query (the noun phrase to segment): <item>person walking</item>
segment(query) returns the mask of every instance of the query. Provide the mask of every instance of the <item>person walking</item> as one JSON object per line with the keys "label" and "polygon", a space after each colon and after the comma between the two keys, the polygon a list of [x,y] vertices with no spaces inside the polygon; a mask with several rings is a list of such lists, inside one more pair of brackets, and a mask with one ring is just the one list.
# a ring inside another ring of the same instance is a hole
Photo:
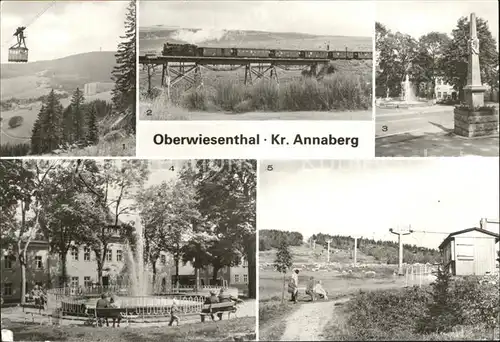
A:
{"label": "person walking", "polygon": [[173,299],[173,302],[171,308],[171,313],[170,311],[171,318],[169,324],[169,326],[172,326],[174,322],[176,322],[178,327],[180,319],[179,316],[179,309],[177,305],[176,299]]}

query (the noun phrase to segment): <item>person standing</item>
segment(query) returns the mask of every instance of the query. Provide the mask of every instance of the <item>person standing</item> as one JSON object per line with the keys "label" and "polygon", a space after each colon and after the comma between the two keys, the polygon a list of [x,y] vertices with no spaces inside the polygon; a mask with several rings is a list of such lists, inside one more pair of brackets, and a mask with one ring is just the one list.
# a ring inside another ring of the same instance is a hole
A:
{"label": "person standing", "polygon": [[299,268],[298,270],[297,268],[293,270],[292,275],[290,279],[289,286],[289,291],[291,294],[291,299],[296,305],[297,301],[298,293],[298,289],[299,279],[298,281]]}

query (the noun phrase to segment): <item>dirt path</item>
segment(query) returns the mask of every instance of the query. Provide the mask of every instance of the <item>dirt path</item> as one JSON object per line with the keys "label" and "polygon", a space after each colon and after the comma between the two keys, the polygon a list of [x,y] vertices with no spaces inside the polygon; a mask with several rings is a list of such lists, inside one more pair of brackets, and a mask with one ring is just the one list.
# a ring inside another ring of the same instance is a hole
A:
{"label": "dirt path", "polygon": [[286,327],[281,340],[284,341],[317,341],[322,340],[322,333],[327,323],[332,320],[334,314],[336,305],[347,302],[350,298],[348,297],[332,301],[323,302],[319,301],[314,303],[300,305],[302,306],[286,319]]}

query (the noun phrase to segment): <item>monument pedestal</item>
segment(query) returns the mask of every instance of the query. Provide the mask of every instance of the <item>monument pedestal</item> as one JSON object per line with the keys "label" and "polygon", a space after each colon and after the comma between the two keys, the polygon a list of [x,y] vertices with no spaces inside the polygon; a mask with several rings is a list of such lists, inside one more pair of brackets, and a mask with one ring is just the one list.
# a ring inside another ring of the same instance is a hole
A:
{"label": "monument pedestal", "polygon": [[491,108],[474,109],[459,107],[454,109],[454,133],[460,136],[471,138],[474,137],[489,136],[499,134],[499,113],[497,108]]}

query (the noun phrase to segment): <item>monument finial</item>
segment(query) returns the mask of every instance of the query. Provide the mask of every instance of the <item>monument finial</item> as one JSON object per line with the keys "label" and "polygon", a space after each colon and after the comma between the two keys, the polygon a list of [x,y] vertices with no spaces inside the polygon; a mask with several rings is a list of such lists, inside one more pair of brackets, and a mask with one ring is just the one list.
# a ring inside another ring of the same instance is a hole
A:
{"label": "monument finial", "polygon": [[470,38],[478,37],[477,36],[476,20],[476,16],[474,12],[470,14]]}

